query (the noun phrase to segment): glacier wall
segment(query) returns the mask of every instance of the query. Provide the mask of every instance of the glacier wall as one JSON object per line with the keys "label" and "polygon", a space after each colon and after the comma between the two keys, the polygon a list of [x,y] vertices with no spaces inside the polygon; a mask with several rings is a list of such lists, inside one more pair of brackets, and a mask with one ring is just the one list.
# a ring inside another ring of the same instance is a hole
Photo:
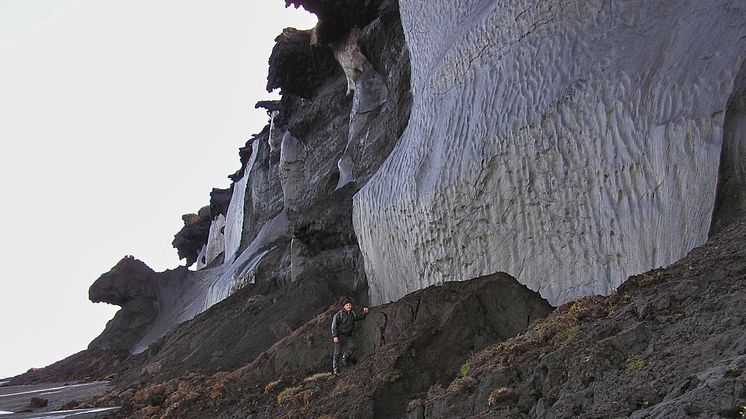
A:
{"label": "glacier wall", "polygon": [[[233,194],[226,215],[224,233],[225,243],[224,247],[225,255],[224,263],[229,263],[234,260],[241,244],[244,226],[244,207],[246,198],[247,186],[249,182],[249,175],[256,160],[256,153],[252,153],[251,157],[244,170],[242,178],[234,184]],[[254,143],[258,143],[255,139]]]}
{"label": "glacier wall", "polygon": [[410,52],[414,101],[407,130],[379,171],[355,197],[353,221],[364,259],[372,304],[383,303],[440,281],[468,279],[498,271],[508,272],[555,304],[586,294],[606,294],[630,275],[672,262],[706,240],[713,210],[724,127],[724,111],[746,48],[746,1],[572,1],[400,0],[402,22]]}

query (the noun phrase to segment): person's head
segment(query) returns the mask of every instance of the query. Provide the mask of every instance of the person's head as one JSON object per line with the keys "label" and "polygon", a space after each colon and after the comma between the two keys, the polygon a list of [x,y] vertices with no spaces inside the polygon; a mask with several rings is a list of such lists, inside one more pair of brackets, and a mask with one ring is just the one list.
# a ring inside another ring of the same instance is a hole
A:
{"label": "person's head", "polygon": [[352,307],[352,304],[350,302],[346,302],[343,307],[344,307],[344,310],[348,312],[351,311]]}

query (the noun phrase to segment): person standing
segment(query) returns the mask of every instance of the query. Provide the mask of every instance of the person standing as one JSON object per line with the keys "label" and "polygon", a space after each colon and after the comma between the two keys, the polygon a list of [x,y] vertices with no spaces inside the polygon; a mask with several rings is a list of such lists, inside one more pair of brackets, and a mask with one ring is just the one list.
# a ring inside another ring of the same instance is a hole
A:
{"label": "person standing", "polygon": [[346,367],[346,364],[354,349],[353,334],[356,322],[364,319],[369,311],[367,307],[363,307],[361,316],[352,310],[352,303],[346,302],[341,310],[334,315],[332,320],[331,329],[334,345],[333,366],[333,375],[339,375],[339,367]]}

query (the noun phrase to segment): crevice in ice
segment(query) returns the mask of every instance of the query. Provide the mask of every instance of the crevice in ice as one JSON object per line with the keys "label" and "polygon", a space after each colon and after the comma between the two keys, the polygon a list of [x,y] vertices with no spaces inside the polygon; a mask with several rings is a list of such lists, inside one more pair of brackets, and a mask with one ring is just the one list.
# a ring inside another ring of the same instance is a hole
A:
{"label": "crevice in ice", "polygon": [[710,235],[715,234],[731,222],[740,218],[746,213],[746,62],[744,62],[736,79],[734,89],[729,99],[724,118],[723,143],[721,152],[717,192],[710,231]]}

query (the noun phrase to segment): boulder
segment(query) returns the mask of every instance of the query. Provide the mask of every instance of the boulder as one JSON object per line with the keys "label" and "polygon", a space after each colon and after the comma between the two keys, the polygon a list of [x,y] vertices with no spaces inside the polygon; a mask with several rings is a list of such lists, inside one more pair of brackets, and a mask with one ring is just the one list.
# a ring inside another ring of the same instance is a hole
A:
{"label": "boulder", "polygon": [[48,399],[45,399],[36,397],[32,397],[30,400],[29,405],[32,408],[40,408],[47,407],[48,403]]}

